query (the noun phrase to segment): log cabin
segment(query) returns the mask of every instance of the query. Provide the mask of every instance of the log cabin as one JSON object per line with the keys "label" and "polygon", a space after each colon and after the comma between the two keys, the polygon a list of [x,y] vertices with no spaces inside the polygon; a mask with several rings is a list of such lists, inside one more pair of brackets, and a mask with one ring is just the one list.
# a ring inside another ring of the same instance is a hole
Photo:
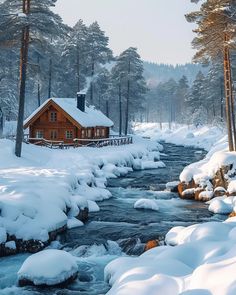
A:
{"label": "log cabin", "polygon": [[29,134],[30,142],[34,142],[35,139],[44,139],[52,141],[60,141],[66,144],[73,144],[75,139],[98,139],[109,138],[110,134],[110,129],[113,125],[112,121],[100,111],[91,106],[86,106],[85,94],[78,93],[76,98],[51,98],[47,100],[28,117],[24,122],[24,129],[29,129]]}

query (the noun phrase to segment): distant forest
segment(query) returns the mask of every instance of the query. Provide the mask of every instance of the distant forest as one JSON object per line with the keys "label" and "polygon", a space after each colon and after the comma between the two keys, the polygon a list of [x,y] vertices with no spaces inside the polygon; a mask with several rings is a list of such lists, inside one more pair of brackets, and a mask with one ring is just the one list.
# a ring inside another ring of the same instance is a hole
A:
{"label": "distant forest", "polygon": [[161,82],[166,82],[170,79],[173,79],[177,81],[180,80],[183,75],[187,77],[188,77],[189,84],[192,84],[195,79],[198,72],[201,71],[205,74],[207,73],[209,69],[207,66],[203,66],[199,64],[187,63],[182,65],[182,64],[173,65],[160,63],[162,64],[148,62],[144,62],[144,76],[147,82],[149,87],[151,88],[158,85]]}

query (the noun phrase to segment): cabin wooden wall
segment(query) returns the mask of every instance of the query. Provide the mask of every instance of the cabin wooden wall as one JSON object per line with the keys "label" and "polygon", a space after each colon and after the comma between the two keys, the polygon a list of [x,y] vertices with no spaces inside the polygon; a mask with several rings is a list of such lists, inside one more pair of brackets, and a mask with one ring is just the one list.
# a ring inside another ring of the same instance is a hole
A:
{"label": "cabin wooden wall", "polygon": [[[43,138],[49,140],[62,141],[66,143],[73,143],[73,139],[76,138],[92,139],[95,138],[97,139],[102,138],[109,138],[109,128],[101,126],[102,127],[95,127],[85,128],[81,127],[79,128],[71,123],[66,117],[63,112],[59,112],[51,105],[33,124],[29,126],[30,138],[36,138],[36,131],[43,131]],[[57,121],[51,123],[50,116],[50,112],[57,112]],[[72,139],[66,139],[66,131],[72,131],[73,134]],[[51,138],[51,131],[55,131],[57,134],[57,138]]]}

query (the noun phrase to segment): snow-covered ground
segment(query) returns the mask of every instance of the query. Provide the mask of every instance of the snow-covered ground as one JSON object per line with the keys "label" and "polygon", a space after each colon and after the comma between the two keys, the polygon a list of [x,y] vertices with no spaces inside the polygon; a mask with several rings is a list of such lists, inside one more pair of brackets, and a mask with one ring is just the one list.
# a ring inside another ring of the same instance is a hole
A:
{"label": "snow-covered ground", "polygon": [[236,265],[236,218],[231,218],[223,222],[212,222],[190,226],[186,228],[182,227],[173,228],[166,236],[166,241],[167,245],[155,248],[150,250],[138,257],[123,257],[113,261],[105,268],[105,277],[112,287],[106,295],[128,295],[132,294],[139,295],[154,295],[158,294],[173,295],[236,295],[236,283],[235,279]]}
{"label": "snow-covered ground", "polygon": [[70,228],[81,225],[81,222],[77,222],[75,218],[79,213],[81,209],[87,208],[91,211],[96,211],[100,210],[95,201],[101,201],[112,196],[106,188],[106,182],[107,178],[125,175],[132,169],[143,169],[145,168],[163,166],[163,164],[160,160],[160,152],[161,146],[157,143],[135,137],[135,144],[117,147],[105,147],[100,149],[92,148],[85,148],[61,150],[51,150],[47,148],[24,144],[22,158],[16,158],[14,154],[14,142],[5,139],[0,140],[0,243],[4,243],[9,237],[13,235],[18,239],[29,240],[33,239],[45,242],[49,239],[48,233],[66,226]]}
{"label": "snow-covered ground", "polygon": [[202,148],[208,150],[225,135],[225,131],[219,127],[209,126],[204,126],[196,128],[195,126],[190,126],[177,124],[173,124],[171,130],[169,128],[169,124],[165,123],[162,124],[162,130],[159,123],[137,123],[133,125],[133,130],[135,134],[145,137],[149,137],[154,140],[163,141],[174,144],[178,145],[191,146],[198,148]]}

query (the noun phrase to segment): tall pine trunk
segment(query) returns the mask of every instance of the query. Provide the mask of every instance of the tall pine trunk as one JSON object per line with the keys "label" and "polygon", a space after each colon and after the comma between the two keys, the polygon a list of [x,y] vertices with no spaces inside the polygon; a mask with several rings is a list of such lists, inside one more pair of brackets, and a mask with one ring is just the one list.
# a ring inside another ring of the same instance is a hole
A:
{"label": "tall pine trunk", "polygon": [[126,105],[125,122],[125,135],[129,134],[128,133],[129,119],[129,114],[130,98],[130,77],[131,67],[131,63],[129,59],[128,68],[128,72],[127,89]]}
{"label": "tall pine trunk", "polygon": [[77,75],[77,92],[80,92],[81,88],[80,75],[80,52],[78,44],[77,46],[77,61],[76,65]]}
{"label": "tall pine trunk", "polygon": [[49,63],[49,75],[48,79],[49,77],[48,84],[48,98],[51,98],[52,88],[52,58],[50,58]]}
{"label": "tall pine trunk", "polygon": [[39,70],[38,77],[38,82],[37,89],[38,87],[37,92],[37,96],[38,106],[42,105],[41,104],[41,100],[40,85],[40,75],[39,77],[40,69],[40,59],[39,54],[37,59],[38,65],[38,72]]}
{"label": "tall pine trunk", "polygon": [[109,119],[109,100],[106,100],[105,104],[106,110],[106,115]]}
{"label": "tall pine trunk", "polygon": [[4,117],[3,112],[0,106],[0,138],[2,138],[3,134],[3,128],[4,118],[3,115]]}
{"label": "tall pine trunk", "polygon": [[121,84],[121,80],[119,83],[119,136],[122,136],[122,99]]}
{"label": "tall pine trunk", "polygon": [[95,64],[93,60],[92,65],[91,76],[90,91],[90,99],[91,103],[93,103],[94,97],[94,80],[93,82],[95,70]]}
{"label": "tall pine trunk", "polygon": [[234,151],[233,132],[232,109],[233,105],[232,104],[232,84],[231,75],[230,60],[228,43],[229,39],[227,35],[227,33],[225,33],[224,40],[225,44],[224,49],[224,76],[225,88],[226,108],[226,117],[227,125],[228,137],[229,151]]}
{"label": "tall pine trunk", "polygon": [[[17,126],[16,139],[15,150],[15,154],[17,157],[21,157],[22,148],[23,136],[23,123],[24,119],[25,97],[25,89],[26,85],[27,69],[28,54],[29,42],[29,37],[30,29],[29,24],[22,29],[21,47],[20,66],[20,83],[19,104],[18,115]],[[23,12],[27,15],[29,14],[30,10],[30,0],[23,0]]]}
{"label": "tall pine trunk", "polygon": [[220,108],[220,112],[221,122],[224,122],[224,100],[223,85],[223,80],[224,79],[220,78],[220,85],[221,95]]}

